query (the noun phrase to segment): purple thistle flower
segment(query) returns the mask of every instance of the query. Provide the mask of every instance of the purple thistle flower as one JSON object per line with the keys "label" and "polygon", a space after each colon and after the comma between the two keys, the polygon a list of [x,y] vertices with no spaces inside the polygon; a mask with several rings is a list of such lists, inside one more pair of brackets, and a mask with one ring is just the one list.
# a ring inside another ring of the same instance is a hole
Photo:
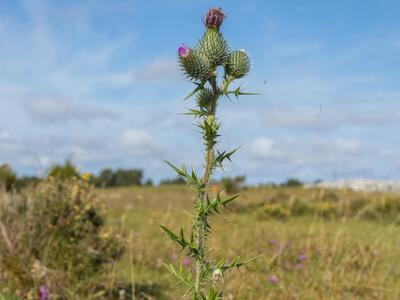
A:
{"label": "purple thistle flower", "polygon": [[204,20],[204,23],[207,28],[215,28],[219,29],[225,17],[225,15],[222,9],[222,8],[215,7],[210,9],[209,10]]}
{"label": "purple thistle flower", "polygon": [[189,55],[190,50],[189,46],[188,48],[185,44],[182,44],[178,49],[178,53],[180,57],[185,58]]}
{"label": "purple thistle flower", "polygon": [[187,257],[186,256],[183,260],[182,264],[185,266],[190,266],[192,263],[191,259]]}
{"label": "purple thistle flower", "polygon": [[49,288],[45,285],[41,285],[39,288],[39,296],[40,300],[50,300],[50,292]]}
{"label": "purple thistle flower", "polygon": [[274,284],[278,284],[279,282],[279,278],[275,275],[273,274],[269,276],[268,279],[269,283]]}

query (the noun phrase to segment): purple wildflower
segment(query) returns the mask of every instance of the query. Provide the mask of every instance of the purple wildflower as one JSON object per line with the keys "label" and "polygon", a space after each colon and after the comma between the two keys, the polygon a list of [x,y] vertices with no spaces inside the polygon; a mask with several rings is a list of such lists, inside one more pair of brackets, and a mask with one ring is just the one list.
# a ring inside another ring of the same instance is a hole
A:
{"label": "purple wildflower", "polygon": [[302,261],[306,259],[306,253],[303,251],[302,251],[299,257],[299,260]]}
{"label": "purple wildflower", "polygon": [[39,288],[39,299],[42,300],[50,300],[50,292],[49,288],[45,285],[41,285]]}
{"label": "purple wildflower", "polygon": [[178,254],[174,253],[171,255],[171,260],[174,261],[175,261],[179,258]]}
{"label": "purple wildflower", "polygon": [[279,282],[279,278],[275,275],[273,274],[269,276],[268,279],[269,283],[274,284],[278,284]]}
{"label": "purple wildflower", "polygon": [[297,270],[301,270],[303,267],[304,266],[300,263],[298,263],[295,265],[295,269]]}
{"label": "purple wildflower", "polygon": [[189,55],[190,50],[189,46],[188,48],[185,44],[182,44],[178,49],[178,53],[180,57],[185,58]]}
{"label": "purple wildflower", "polygon": [[183,265],[186,266],[190,266],[192,262],[190,258],[186,257],[185,257],[182,262]]}
{"label": "purple wildflower", "polygon": [[225,17],[225,15],[222,9],[222,8],[215,7],[210,9],[209,10],[204,20],[204,23],[207,28],[215,28],[219,29]]}
{"label": "purple wildflower", "polygon": [[278,245],[279,243],[280,242],[276,239],[272,239],[268,242],[270,242],[270,244],[274,245]]}

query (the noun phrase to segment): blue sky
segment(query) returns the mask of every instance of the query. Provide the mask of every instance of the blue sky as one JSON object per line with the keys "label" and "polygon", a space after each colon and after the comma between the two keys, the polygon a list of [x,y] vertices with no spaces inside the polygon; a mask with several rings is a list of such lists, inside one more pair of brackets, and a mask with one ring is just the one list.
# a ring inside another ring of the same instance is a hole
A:
{"label": "blue sky", "polygon": [[246,48],[252,57],[253,68],[249,76],[237,83],[249,90],[259,92],[261,96],[243,97],[237,102],[222,101],[219,110],[223,124],[221,150],[242,147],[226,170],[226,175],[246,174],[249,182],[282,181],[289,177],[297,177],[303,180],[362,177],[387,179],[400,177],[400,134],[400,0],[350,1],[191,1],[187,0],[151,1],[33,1],[0,0],[0,163],[10,163],[20,174],[39,174],[51,165],[71,157],[83,171],[98,172],[102,167],[143,168],[147,177],[157,180],[175,175],[163,164],[164,159],[201,168],[200,137],[190,118],[181,115],[193,102],[181,100],[192,87],[179,72],[176,62],[177,47],[182,43],[194,45],[203,32],[202,17],[210,6],[222,6],[228,15],[222,30],[233,48]]}

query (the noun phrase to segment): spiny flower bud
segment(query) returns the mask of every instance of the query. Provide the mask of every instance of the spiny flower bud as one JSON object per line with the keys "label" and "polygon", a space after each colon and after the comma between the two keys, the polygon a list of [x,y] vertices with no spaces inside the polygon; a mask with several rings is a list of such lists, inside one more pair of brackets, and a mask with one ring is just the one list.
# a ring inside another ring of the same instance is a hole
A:
{"label": "spiny flower bud", "polygon": [[181,67],[186,76],[191,80],[198,80],[202,81],[206,80],[210,77],[211,73],[211,68],[209,63],[206,57],[198,51],[191,49],[185,45],[182,45],[178,50],[178,59]]}
{"label": "spiny flower bud", "polygon": [[219,283],[223,281],[223,273],[220,269],[216,269],[216,271],[215,269],[212,275],[212,281],[215,283]]}
{"label": "spiny flower bud", "polygon": [[231,53],[229,57],[228,61],[226,65],[226,73],[230,76],[234,78],[240,78],[245,76],[249,71],[251,66],[251,62],[249,57],[247,53],[243,50],[236,50]]}
{"label": "spiny flower bud", "polygon": [[204,20],[204,23],[207,28],[215,28],[219,29],[225,17],[225,15],[222,9],[222,8],[215,7],[210,9],[209,10]]}
{"label": "spiny flower bud", "polygon": [[225,64],[229,56],[229,48],[228,44],[221,34],[217,29],[213,28],[209,28],[205,33],[199,43],[198,47],[199,51],[205,55],[209,61],[212,68]]}
{"label": "spiny flower bud", "polygon": [[212,102],[214,96],[213,92],[209,89],[208,88],[204,88],[200,90],[197,95],[196,98],[198,104],[201,108],[208,109],[210,106]]}

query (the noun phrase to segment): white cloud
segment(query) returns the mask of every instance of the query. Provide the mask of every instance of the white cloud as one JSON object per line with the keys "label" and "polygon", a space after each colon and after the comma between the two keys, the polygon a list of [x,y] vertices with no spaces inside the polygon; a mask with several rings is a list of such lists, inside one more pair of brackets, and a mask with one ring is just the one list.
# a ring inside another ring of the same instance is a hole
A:
{"label": "white cloud", "polygon": [[6,131],[0,130],[0,142],[2,141],[6,141],[10,139],[11,139],[11,135],[10,133]]}
{"label": "white cloud", "polygon": [[322,105],[318,104],[314,107],[286,107],[282,105],[280,108],[273,108],[259,114],[262,121],[267,128],[305,129],[310,130],[328,130],[353,127],[361,127],[365,129],[369,127],[383,126],[391,124],[395,125],[400,123],[400,118],[396,115],[396,111],[394,107],[388,105],[379,107],[371,107],[371,105],[366,105],[359,107],[351,104],[345,105],[340,104],[333,106],[332,104]]}
{"label": "white cloud", "polygon": [[140,69],[136,71],[135,78],[139,80],[147,81],[158,80],[170,80],[181,81],[183,78],[180,73],[179,69],[175,60],[161,59],[155,59],[147,65]]}
{"label": "white cloud", "polygon": [[266,138],[256,138],[250,143],[249,148],[250,154],[256,156],[267,157],[272,156],[274,152],[273,151],[274,142],[272,139]]}
{"label": "white cloud", "polygon": [[335,164],[339,158],[342,160],[356,160],[362,153],[362,143],[356,139],[340,138],[332,139],[325,137],[320,137],[316,135],[298,136],[289,135],[276,140],[273,140],[269,138],[261,137],[256,138],[248,142],[248,144],[243,148],[248,149],[249,158],[259,161],[266,161],[270,160],[278,165],[285,164],[292,167],[306,164],[315,166],[330,165]]}
{"label": "white cloud", "polygon": [[119,141],[121,146],[130,153],[136,155],[153,155],[159,151],[159,145],[155,137],[154,137],[147,132],[143,130],[137,129],[126,129],[121,133]]}
{"label": "white cloud", "polygon": [[116,119],[119,115],[116,113],[102,108],[98,106],[78,105],[70,100],[58,98],[42,98],[38,99],[34,99],[27,102],[26,109],[31,117],[38,122],[50,122],[79,121],[84,122],[96,119]]}
{"label": "white cloud", "polygon": [[346,154],[357,154],[360,152],[361,148],[361,143],[359,140],[353,139],[345,139],[339,138],[332,141],[334,142],[334,146],[338,152],[340,152]]}

